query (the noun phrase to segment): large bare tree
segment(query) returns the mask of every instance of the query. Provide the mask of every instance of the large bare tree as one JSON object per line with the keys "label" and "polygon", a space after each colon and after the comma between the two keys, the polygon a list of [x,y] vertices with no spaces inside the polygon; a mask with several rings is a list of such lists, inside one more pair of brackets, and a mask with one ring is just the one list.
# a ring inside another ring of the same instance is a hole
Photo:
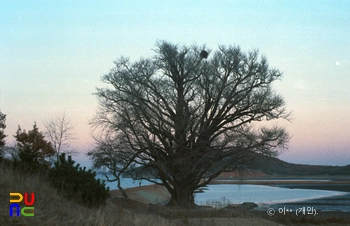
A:
{"label": "large bare tree", "polygon": [[104,132],[95,149],[89,152],[96,168],[108,167],[116,177],[131,167],[140,165],[157,179],[147,178],[165,187],[172,196],[169,204],[187,208],[194,207],[194,191],[207,184],[226,169],[235,167],[249,160],[253,154],[275,155],[286,147],[289,137],[285,129],[274,123],[263,122],[289,118],[289,114],[286,110],[283,98],[272,90],[271,83],[283,76],[280,71],[269,66],[265,57],[259,55],[257,50],[245,53],[237,46],[221,46],[215,51],[205,50],[205,46],[193,46],[189,47],[176,45],[160,40],[156,45],[154,58],[140,60],[133,63],[123,57],[115,62],[115,68],[101,78],[108,85],[104,88],[98,88],[96,94],[99,101],[99,111],[91,123]]}

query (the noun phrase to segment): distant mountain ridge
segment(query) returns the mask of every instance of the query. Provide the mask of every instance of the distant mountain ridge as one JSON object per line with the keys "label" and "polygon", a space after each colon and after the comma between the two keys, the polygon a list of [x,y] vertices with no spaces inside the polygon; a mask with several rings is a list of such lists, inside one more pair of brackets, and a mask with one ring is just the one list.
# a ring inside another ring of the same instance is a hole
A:
{"label": "distant mountain ridge", "polygon": [[[245,177],[247,176],[250,177],[255,177],[278,176],[289,176],[287,177],[296,176],[350,176],[350,164],[345,166],[337,166],[315,165],[301,164],[289,163],[279,159],[275,157],[271,157],[263,155],[258,155],[250,160],[239,169],[234,171],[236,173],[229,173],[230,170],[223,172],[221,176],[228,177],[235,177],[241,174]],[[123,174],[123,177],[130,177],[135,179],[148,178],[153,178],[157,173],[154,169],[143,167],[138,167],[131,170],[127,171]],[[228,174],[232,176],[226,175]]]}
{"label": "distant mountain ridge", "polygon": [[305,176],[328,175],[333,176],[336,175],[350,175],[350,164],[345,166],[334,166],[316,165],[298,164],[290,163],[286,162],[274,157],[270,157],[261,155],[251,160],[249,163],[244,165],[242,169],[243,171],[247,170],[260,172],[267,175],[274,176]]}

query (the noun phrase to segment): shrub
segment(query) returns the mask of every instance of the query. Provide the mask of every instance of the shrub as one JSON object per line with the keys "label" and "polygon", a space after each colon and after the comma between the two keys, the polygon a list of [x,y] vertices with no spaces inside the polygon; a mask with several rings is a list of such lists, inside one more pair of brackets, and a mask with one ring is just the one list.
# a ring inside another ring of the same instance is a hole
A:
{"label": "shrub", "polygon": [[67,160],[64,153],[60,155],[58,160],[54,163],[54,167],[49,171],[49,178],[53,186],[58,190],[59,194],[63,195],[66,199],[71,199],[89,207],[94,207],[105,206],[106,200],[109,196],[109,188],[106,188],[105,183],[100,180],[95,178],[96,174],[94,171],[88,170],[84,167],[83,169],[79,164],[74,165],[75,163],[69,155]]}

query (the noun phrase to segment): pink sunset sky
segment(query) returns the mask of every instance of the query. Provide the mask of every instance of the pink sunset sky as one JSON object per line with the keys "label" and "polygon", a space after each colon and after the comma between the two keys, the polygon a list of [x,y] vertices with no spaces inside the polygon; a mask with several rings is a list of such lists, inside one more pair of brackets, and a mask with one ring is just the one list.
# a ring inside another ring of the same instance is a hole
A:
{"label": "pink sunset sky", "polygon": [[1,12],[0,19],[0,111],[7,115],[5,132],[9,146],[14,143],[14,135],[19,124],[22,129],[31,130],[35,120],[40,130],[44,130],[43,122],[64,111],[74,124],[77,139],[70,144],[81,153],[75,157],[78,162],[89,165],[84,153],[93,147],[92,131],[88,123],[97,111],[97,99],[93,94],[97,87],[104,87],[99,78],[113,68],[113,61],[122,56],[129,57],[133,60],[152,56],[156,40],[165,40],[175,43],[189,45],[195,43],[199,45],[205,44],[211,49],[216,49],[219,44],[230,45],[239,45],[245,51],[259,49],[261,54],[265,55],[271,65],[284,73],[283,79],[274,84],[275,90],[285,98],[288,110],[293,111],[292,122],[282,122],[292,136],[288,150],[279,156],[282,160],[294,163],[333,165],[346,165],[350,163],[350,2],[346,1],[215,1],[53,1],[0,1]]}

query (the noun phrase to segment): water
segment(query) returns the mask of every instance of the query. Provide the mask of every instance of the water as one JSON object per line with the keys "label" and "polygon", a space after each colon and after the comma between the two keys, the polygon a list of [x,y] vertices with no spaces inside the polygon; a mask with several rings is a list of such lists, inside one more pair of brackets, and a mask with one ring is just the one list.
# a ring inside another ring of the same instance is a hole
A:
{"label": "water", "polygon": [[[150,185],[154,184],[146,180],[134,180],[131,178],[122,178],[121,181],[121,185],[123,189],[135,187],[140,186],[140,182],[141,182],[141,186]],[[106,182],[106,186],[110,188],[110,190],[118,190],[117,183],[118,182]],[[97,175],[96,178],[103,179],[105,179],[106,178],[102,175]]]}
{"label": "water", "polygon": [[208,185],[206,190],[202,193],[195,193],[195,203],[199,205],[207,205],[215,207],[224,207],[230,204],[241,204],[244,202],[253,202],[259,205],[257,209],[263,210],[272,207],[280,208],[287,207],[295,210],[301,207],[308,206],[313,207],[319,211],[341,211],[350,212],[350,206],[344,202],[344,198],[349,198],[350,193],[346,192],[305,189],[293,189],[276,187],[259,185],[251,185],[219,184],[212,185]]}
{"label": "water", "polygon": [[330,196],[335,195],[342,192],[327,191],[321,190],[299,189],[293,189],[274,187],[270,186],[256,185],[246,185],[224,184],[216,184],[212,185],[208,185],[208,190],[204,190],[204,193],[197,193],[194,201],[198,204],[205,203],[209,200],[221,200],[225,196],[225,200],[232,204],[240,204],[244,202],[265,203],[272,204],[282,202],[300,201],[312,198],[317,198]]}
{"label": "water", "polygon": [[[323,211],[343,211],[350,212],[350,205],[348,205],[349,201],[350,193],[344,192],[323,190],[301,189],[293,189],[278,187],[260,185],[232,184],[213,184],[203,188],[204,193],[195,193],[195,203],[199,205],[207,205],[215,207],[223,207],[229,204],[241,204],[244,202],[253,202],[259,205],[257,209],[263,210],[271,206],[278,208],[286,206],[296,209],[302,206],[297,206],[303,204],[311,206]],[[138,187],[141,181],[141,186],[154,184],[145,180],[134,180],[131,178],[122,178],[121,185],[124,188]],[[117,189],[117,182],[109,182],[105,184],[112,190]],[[104,177],[99,175],[96,177],[101,179]]]}

